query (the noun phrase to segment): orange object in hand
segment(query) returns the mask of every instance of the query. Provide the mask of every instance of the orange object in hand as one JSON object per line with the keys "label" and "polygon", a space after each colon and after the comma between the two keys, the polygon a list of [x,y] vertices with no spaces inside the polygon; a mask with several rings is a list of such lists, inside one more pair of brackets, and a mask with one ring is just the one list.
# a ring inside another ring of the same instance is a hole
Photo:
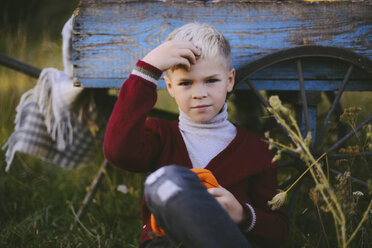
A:
{"label": "orange object in hand", "polygon": [[208,190],[210,188],[215,188],[219,187],[219,185],[216,178],[214,176],[210,170],[206,169],[192,168],[191,171],[194,171],[192,172],[196,173],[200,180]]}
{"label": "orange object in hand", "polygon": [[[206,169],[192,168],[191,171],[194,171],[192,172],[196,173],[200,180],[204,185],[207,189],[219,187],[219,185],[216,178],[214,176],[210,170]],[[161,227],[157,225],[155,218],[153,214],[151,214],[151,225],[152,229],[157,236],[164,236],[166,235],[164,231]]]}

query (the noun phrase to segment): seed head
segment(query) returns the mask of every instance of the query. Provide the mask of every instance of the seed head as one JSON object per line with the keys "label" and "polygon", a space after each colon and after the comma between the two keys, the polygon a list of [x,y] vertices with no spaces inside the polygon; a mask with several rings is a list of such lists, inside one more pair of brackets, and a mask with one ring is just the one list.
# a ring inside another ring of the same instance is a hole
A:
{"label": "seed head", "polygon": [[271,96],[269,99],[269,103],[270,105],[273,109],[273,110],[277,111],[280,110],[281,106],[282,106],[282,102],[281,101],[277,95],[273,95],[275,96]]}
{"label": "seed head", "polygon": [[319,200],[319,196],[318,192],[315,188],[311,188],[309,192],[310,199],[317,205]]}
{"label": "seed head", "polygon": [[285,202],[286,201],[287,193],[284,191],[279,190],[279,193],[275,195],[272,199],[273,200],[268,201],[268,206],[270,206],[272,210],[276,210],[280,208]]}

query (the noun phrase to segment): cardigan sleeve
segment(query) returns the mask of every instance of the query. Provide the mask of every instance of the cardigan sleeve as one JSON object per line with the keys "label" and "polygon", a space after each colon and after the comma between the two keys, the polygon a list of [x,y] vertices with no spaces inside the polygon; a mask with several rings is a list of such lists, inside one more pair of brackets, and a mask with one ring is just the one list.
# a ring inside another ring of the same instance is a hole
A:
{"label": "cardigan sleeve", "polygon": [[271,210],[267,203],[274,196],[278,193],[277,174],[277,168],[276,164],[271,162],[272,155],[265,146],[264,150],[266,154],[262,156],[265,169],[257,178],[253,186],[254,197],[252,198],[250,202],[241,203],[245,211],[247,217],[245,223],[240,224],[241,230],[247,235],[248,239],[253,240],[260,244],[263,247],[278,247],[285,241],[289,234],[289,220],[286,212],[283,207],[275,211]]}
{"label": "cardigan sleeve", "polygon": [[[266,171],[259,179],[256,183],[255,188],[256,196],[251,206],[255,214],[255,224],[252,229],[252,234],[258,237],[262,238],[265,247],[277,247],[285,241],[289,234],[289,219],[284,207],[274,211],[268,206],[268,202],[278,193],[277,176],[277,169],[276,164],[272,164],[270,160],[267,162],[268,166]],[[267,159],[272,157],[268,155]]]}
{"label": "cardigan sleeve", "polygon": [[127,170],[135,172],[146,172],[150,170],[152,162],[159,152],[160,135],[157,131],[157,127],[158,123],[152,119],[146,120],[147,115],[155,104],[157,99],[156,84],[162,73],[160,70],[151,65],[139,60],[131,74],[122,87],[107,126],[103,147],[105,158],[114,165]]}

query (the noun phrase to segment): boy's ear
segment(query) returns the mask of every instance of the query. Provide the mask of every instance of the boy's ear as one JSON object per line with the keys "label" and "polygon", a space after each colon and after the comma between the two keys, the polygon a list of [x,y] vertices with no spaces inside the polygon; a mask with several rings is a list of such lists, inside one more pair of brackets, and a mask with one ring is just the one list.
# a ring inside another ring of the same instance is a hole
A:
{"label": "boy's ear", "polygon": [[227,91],[230,92],[232,91],[235,83],[235,76],[236,72],[234,68],[232,68],[229,73],[228,82],[228,84]]}
{"label": "boy's ear", "polygon": [[172,98],[173,96],[174,98],[174,88],[172,87],[171,80],[167,75],[164,75],[164,78],[167,88],[168,91]]}

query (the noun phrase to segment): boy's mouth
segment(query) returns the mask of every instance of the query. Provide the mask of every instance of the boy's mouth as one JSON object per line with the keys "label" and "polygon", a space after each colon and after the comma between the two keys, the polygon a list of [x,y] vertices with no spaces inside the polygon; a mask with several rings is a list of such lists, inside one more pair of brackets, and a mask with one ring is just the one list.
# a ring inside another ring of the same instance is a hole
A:
{"label": "boy's mouth", "polygon": [[207,108],[211,106],[212,105],[197,105],[199,106],[195,106],[191,108],[194,109],[198,111],[199,112],[203,112],[207,110]]}
{"label": "boy's mouth", "polygon": [[211,105],[199,105],[192,107],[193,108],[199,108],[208,107]]}

